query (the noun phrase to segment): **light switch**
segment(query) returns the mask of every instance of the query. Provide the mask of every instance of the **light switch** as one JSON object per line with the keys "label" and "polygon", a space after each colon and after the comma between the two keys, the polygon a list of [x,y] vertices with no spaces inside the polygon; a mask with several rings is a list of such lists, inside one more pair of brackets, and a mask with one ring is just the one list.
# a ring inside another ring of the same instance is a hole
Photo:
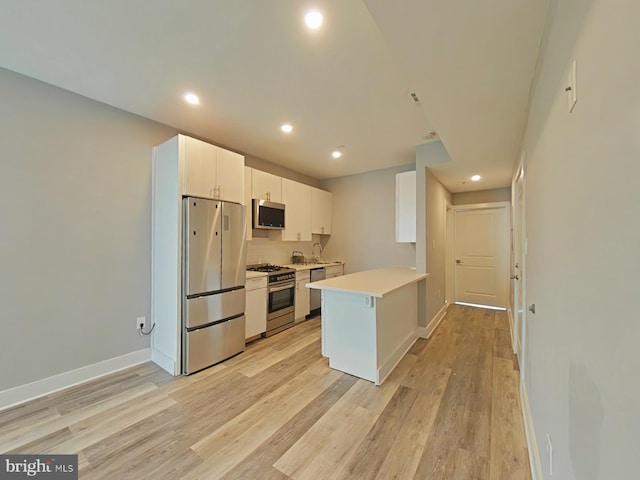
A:
{"label": "light switch", "polygon": [[567,96],[568,107],[568,111],[571,113],[573,110],[577,101],[577,62],[578,61],[574,60],[571,66],[568,78],[568,83],[565,89]]}

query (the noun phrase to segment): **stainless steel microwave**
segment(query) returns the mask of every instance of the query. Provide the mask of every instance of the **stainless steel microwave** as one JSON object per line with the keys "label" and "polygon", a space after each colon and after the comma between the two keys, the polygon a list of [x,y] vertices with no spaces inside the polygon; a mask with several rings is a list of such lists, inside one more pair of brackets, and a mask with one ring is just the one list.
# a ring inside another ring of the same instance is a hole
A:
{"label": "stainless steel microwave", "polygon": [[285,227],[285,206],[284,204],[258,199],[253,199],[252,219],[252,225],[254,229],[266,229],[283,230]]}

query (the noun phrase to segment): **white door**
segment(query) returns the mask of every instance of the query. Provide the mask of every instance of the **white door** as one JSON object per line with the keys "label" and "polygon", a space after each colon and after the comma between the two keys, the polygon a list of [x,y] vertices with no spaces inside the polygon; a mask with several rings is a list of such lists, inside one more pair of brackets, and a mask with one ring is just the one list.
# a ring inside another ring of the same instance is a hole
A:
{"label": "white door", "polygon": [[454,231],[455,273],[455,302],[503,308],[507,308],[508,276],[508,251],[507,206],[499,207],[456,210]]}
{"label": "white door", "polygon": [[513,307],[514,327],[514,350],[517,355],[522,379],[525,377],[525,362],[524,362],[526,346],[526,318],[525,277],[526,259],[525,198],[524,157],[523,155],[523,164],[514,184],[514,244],[513,248],[514,252],[514,266],[512,274],[512,280],[514,283],[514,303]]}

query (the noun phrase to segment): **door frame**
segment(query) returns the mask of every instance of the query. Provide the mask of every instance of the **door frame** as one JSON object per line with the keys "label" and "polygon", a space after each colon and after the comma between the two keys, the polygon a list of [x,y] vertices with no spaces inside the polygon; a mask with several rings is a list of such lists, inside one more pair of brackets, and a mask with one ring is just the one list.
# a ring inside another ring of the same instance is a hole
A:
{"label": "door frame", "polygon": [[[446,297],[450,305],[455,302],[455,248],[455,216],[456,212],[461,211],[478,210],[494,208],[506,208],[507,233],[511,228],[511,217],[510,212],[511,206],[511,202],[507,201],[502,202],[497,202],[457,205],[448,206],[447,213],[447,223],[446,260],[445,274],[446,278]],[[509,271],[510,259],[510,242],[508,237],[505,243],[505,252],[503,252],[507,266],[507,275]],[[507,297],[507,306],[510,300]]]}
{"label": "door frame", "polygon": [[[511,272],[520,276],[521,296],[515,282],[511,282],[513,305],[512,303],[513,325],[513,351],[517,355],[520,372],[521,381],[524,381],[526,373],[527,329],[526,286],[526,261],[527,251],[526,228],[526,152],[522,151],[512,179],[512,213],[513,223]],[[519,268],[514,268],[517,261]]]}

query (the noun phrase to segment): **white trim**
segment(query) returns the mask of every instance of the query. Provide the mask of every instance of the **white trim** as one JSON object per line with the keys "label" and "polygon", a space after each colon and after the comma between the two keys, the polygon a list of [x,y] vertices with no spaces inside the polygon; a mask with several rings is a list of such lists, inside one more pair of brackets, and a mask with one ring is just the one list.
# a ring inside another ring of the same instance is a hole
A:
{"label": "white trim", "polygon": [[73,386],[83,383],[150,360],[150,349],[147,348],[83,367],[5,390],[0,392],[0,411],[21,403]]}
{"label": "white trim", "polygon": [[377,370],[377,378],[376,385],[380,385],[391,373],[416,341],[418,337],[415,331],[410,334],[407,337],[392,354],[387,361],[382,364]]}
{"label": "white trim", "polygon": [[534,429],[534,424],[532,416],[526,387],[522,380],[520,383],[520,395],[527,445],[532,480],[544,480],[537,442]]}
{"label": "white trim", "polygon": [[419,337],[424,338],[429,338],[433,333],[436,329],[444,317],[448,309],[449,303],[445,303],[442,308],[438,311],[427,325],[426,327],[418,327],[418,333]]}
{"label": "white trim", "polygon": [[507,310],[509,322],[510,330],[510,335],[512,342],[512,347],[514,352],[517,356],[519,350],[516,349],[516,339],[514,329],[514,322],[513,313],[511,308],[508,308]]}
{"label": "white trim", "polygon": [[152,348],[151,353],[150,359],[159,366],[172,375],[176,376],[180,374],[177,371],[177,363],[173,359],[156,349]]}
{"label": "white trim", "polygon": [[457,305],[468,306],[472,307],[489,309],[493,310],[502,311],[506,311],[507,309],[508,308],[488,305],[478,304],[463,302],[453,302]]}
{"label": "white trim", "polygon": [[453,205],[451,208],[454,212],[459,211],[469,211],[485,209],[504,208],[510,208],[511,203],[508,201],[503,201],[499,202],[495,202],[474,204],[458,205]]}
{"label": "white trim", "polygon": [[[451,220],[454,225],[451,231],[447,231],[448,235],[447,244],[451,250],[452,254],[451,258],[444,259],[450,262],[450,270],[453,291],[452,296],[451,303],[461,304],[473,306],[480,306],[488,308],[494,308],[490,306],[468,304],[456,301],[456,270],[454,262],[456,246],[455,231],[456,214],[461,212],[494,209],[505,209],[506,235],[503,254],[504,258],[504,270],[503,275],[505,282],[508,277],[510,269],[510,256],[511,258],[510,248],[511,214],[511,201],[504,201],[500,202],[496,202],[461,205],[455,205],[451,207],[452,216]],[[509,283],[505,283],[505,295],[504,302],[507,307],[510,301],[509,295],[510,289]],[[506,307],[501,307],[496,309],[506,310]]]}

